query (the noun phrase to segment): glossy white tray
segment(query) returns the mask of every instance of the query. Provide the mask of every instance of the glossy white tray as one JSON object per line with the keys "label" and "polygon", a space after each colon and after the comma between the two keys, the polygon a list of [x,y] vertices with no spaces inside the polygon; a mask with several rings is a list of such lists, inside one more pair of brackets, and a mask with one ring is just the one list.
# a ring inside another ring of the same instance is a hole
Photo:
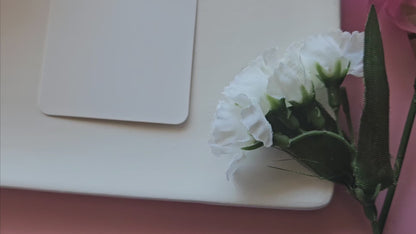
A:
{"label": "glossy white tray", "polygon": [[286,157],[275,151],[260,152],[249,160],[237,173],[233,181],[227,181],[224,173],[230,159],[213,157],[208,147],[209,129],[216,106],[224,86],[230,82],[238,71],[264,50],[277,45],[284,49],[291,41],[300,39],[310,34],[339,27],[339,1],[331,0],[306,1],[302,0],[199,0],[198,6],[189,119],[183,125],[175,126],[71,118],[49,117],[42,114],[37,105],[38,87],[40,79],[49,0],[1,0],[1,185],[10,187],[155,199],[162,199],[234,205],[294,209],[314,209],[326,205],[332,196],[333,185],[315,178],[282,172],[266,166],[280,162],[282,167],[302,170],[295,162],[283,163],[276,160]]}
{"label": "glossy white tray", "polygon": [[49,8],[49,15],[44,54],[42,78],[40,83],[39,100],[39,108],[46,114],[54,116],[65,116],[126,121],[171,124],[180,124],[187,120],[189,110],[190,90],[193,56],[197,0],[51,0]]}

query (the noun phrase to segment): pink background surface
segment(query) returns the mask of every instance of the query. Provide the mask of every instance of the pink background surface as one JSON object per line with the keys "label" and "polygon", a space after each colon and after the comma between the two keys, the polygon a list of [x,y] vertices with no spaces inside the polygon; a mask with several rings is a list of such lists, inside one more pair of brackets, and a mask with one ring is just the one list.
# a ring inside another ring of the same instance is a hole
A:
{"label": "pink background surface", "polygon": [[[358,234],[371,233],[371,229],[358,203],[350,197],[343,187],[336,187],[333,199],[327,207],[314,211],[291,211],[214,206],[184,203],[89,196],[31,191],[1,188],[0,233],[5,234],[36,233],[176,233],[281,233]],[[416,65],[415,60],[405,42],[399,40],[397,28],[382,17],[382,28],[385,46],[386,60],[391,89],[391,153],[395,155],[412,93],[412,86]],[[416,170],[412,170],[416,165],[416,133],[414,129],[409,144],[407,156],[389,218],[386,225],[385,233],[395,234],[400,233],[411,234],[416,233],[415,213],[416,209]],[[366,4],[361,0],[343,0],[342,5],[342,26],[344,30],[363,30],[367,11]],[[350,79],[346,84],[349,89],[352,104],[360,105],[362,98],[360,80]],[[357,107],[353,112],[354,123],[358,123],[360,111]]]}

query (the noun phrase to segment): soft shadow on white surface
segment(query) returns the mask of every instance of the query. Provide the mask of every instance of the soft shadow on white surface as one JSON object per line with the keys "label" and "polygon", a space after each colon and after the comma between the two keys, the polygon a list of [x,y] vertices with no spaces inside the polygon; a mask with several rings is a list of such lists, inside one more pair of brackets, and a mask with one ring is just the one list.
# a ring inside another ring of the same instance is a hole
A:
{"label": "soft shadow on white surface", "polygon": [[[243,160],[240,166],[235,173],[232,179],[234,185],[239,192],[239,195],[242,200],[259,199],[269,200],[275,198],[283,199],[288,198],[295,198],[301,201],[307,201],[307,198],[313,190],[319,191],[319,189],[323,189],[331,183],[321,180],[312,172],[301,165],[288,154],[275,148],[270,148],[266,149],[259,149],[251,151],[247,154],[247,159]],[[311,204],[315,202],[317,206],[321,205],[325,205],[324,199],[318,199],[314,201],[309,201]],[[281,168],[282,170],[276,169]]]}

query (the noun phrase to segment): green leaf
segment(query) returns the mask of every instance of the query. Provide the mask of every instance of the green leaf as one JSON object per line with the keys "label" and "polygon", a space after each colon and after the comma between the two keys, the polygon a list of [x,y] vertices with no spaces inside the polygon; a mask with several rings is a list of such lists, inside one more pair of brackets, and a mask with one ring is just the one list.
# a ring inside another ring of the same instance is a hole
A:
{"label": "green leaf", "polygon": [[332,132],[326,131],[310,131],[292,139],[287,150],[297,161],[309,168],[319,176],[324,179],[330,180],[330,181],[343,184],[350,188],[352,187],[354,182],[353,171],[351,166],[355,151],[344,138]]}
{"label": "green leaf", "polygon": [[390,161],[389,146],[389,88],[385,69],[383,45],[376,11],[373,5],[368,18],[365,33],[364,65],[365,99],[365,104],[361,120],[358,145],[358,153],[353,165],[357,188],[363,191],[364,195],[360,200],[371,201],[377,194],[379,189],[383,189],[389,186],[393,183],[393,173]]}

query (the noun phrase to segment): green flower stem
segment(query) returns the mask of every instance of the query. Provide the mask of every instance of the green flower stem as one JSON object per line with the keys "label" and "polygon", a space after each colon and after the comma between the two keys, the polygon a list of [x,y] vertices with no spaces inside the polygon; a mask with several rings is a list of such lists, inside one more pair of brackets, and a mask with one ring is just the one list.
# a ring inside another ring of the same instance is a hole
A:
{"label": "green flower stem", "polygon": [[339,135],[343,136],[343,132],[340,124],[339,117],[339,111],[341,103],[341,89],[339,85],[337,84],[329,84],[325,86],[327,87],[328,104],[332,109],[335,115],[335,119],[338,133]]}
{"label": "green flower stem", "polygon": [[414,94],[411,103],[407,118],[402,136],[400,144],[394,167],[395,171],[394,170],[395,184],[389,188],[379,217],[380,229],[383,230],[391,205],[396,189],[398,180],[400,175],[402,166],[406,152],[407,147],[411,132],[415,117],[416,111],[416,80],[415,78],[414,89]]}
{"label": "green flower stem", "polygon": [[373,232],[373,234],[382,234],[381,228],[380,227],[379,222],[375,221],[371,221],[372,228]]}
{"label": "green flower stem", "polygon": [[339,118],[339,108],[333,108],[333,110],[335,114],[335,119],[336,121],[338,134],[341,136],[343,136],[343,132],[341,126]]}
{"label": "green flower stem", "polygon": [[340,105],[340,85],[338,84],[331,85],[333,84],[329,85],[327,85],[328,101],[330,106],[334,109],[338,109]]}
{"label": "green flower stem", "polygon": [[370,220],[373,232],[373,234],[382,234],[379,223],[377,220],[377,209],[374,203],[375,202],[371,202],[366,204],[362,203],[365,213],[368,219]]}
{"label": "green flower stem", "polygon": [[355,136],[352,121],[350,111],[348,98],[346,89],[344,88],[346,87],[341,87],[341,101],[343,109],[343,111],[346,117],[348,127],[350,138],[351,143],[354,144],[355,144]]}

